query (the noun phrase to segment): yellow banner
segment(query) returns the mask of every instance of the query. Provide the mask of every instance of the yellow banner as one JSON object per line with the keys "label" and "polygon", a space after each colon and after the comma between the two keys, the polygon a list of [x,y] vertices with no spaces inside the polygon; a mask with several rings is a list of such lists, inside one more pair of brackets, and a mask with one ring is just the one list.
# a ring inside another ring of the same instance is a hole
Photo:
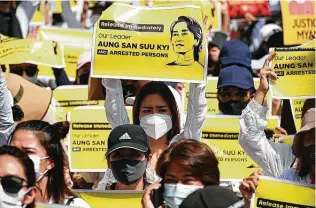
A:
{"label": "yellow banner", "polygon": [[41,1],[38,6],[32,18],[31,23],[38,24],[43,24],[45,19],[44,18],[44,1],[42,0]]}
{"label": "yellow banner", "polygon": [[[218,108],[217,90],[217,86],[218,78],[216,77],[208,77],[207,79],[206,90],[205,97],[206,95],[207,105],[207,114],[212,115],[216,115],[220,113],[219,106]],[[189,85],[187,82],[185,85],[184,108],[184,113],[187,114],[187,107],[189,95]],[[270,92],[269,91],[266,97],[266,98],[268,105],[268,106],[272,106],[272,101]],[[255,89],[256,88],[258,88],[260,83],[260,79],[258,78],[254,78]],[[268,115],[270,116],[272,113],[272,109],[273,108],[269,107]]]}
{"label": "yellow banner", "polygon": [[260,177],[258,186],[252,200],[252,207],[257,208],[268,208],[272,207],[277,208],[310,208],[315,207],[315,188],[287,182],[275,179],[275,178],[264,177]]}
{"label": "yellow banner", "polygon": [[30,63],[40,65],[42,65],[59,68],[60,67],[64,67],[65,65],[63,50],[63,45],[52,41],[40,41],[28,39],[23,39],[11,38],[0,34],[0,56],[1,64],[9,64]]}
{"label": "yellow banner", "polygon": [[301,121],[302,109],[304,104],[306,100],[307,99],[291,99],[290,101],[292,114],[296,129],[298,132],[301,128]]}
{"label": "yellow banner", "polygon": [[58,204],[51,204],[41,203],[37,202],[35,205],[36,208],[73,208],[73,206],[70,206]]}
{"label": "yellow banner", "polygon": [[138,191],[98,191],[82,190],[78,190],[77,192],[80,196],[83,199],[89,204],[91,208],[95,208],[114,207],[120,207],[137,208],[141,207],[141,200],[143,193],[144,192]]}
{"label": "yellow banner", "polygon": [[202,16],[200,7],[192,6],[171,7],[165,8],[161,7],[153,8],[131,6],[126,4],[115,3],[102,13],[94,28],[92,76],[97,77],[122,78],[126,79],[147,80],[186,81],[187,82],[203,82],[206,77],[206,39],[204,35]]}
{"label": "yellow banner", "polygon": [[[78,59],[80,55],[86,51],[90,51],[92,47],[92,32],[87,30],[75,29],[67,29],[55,27],[41,27],[39,31],[38,38],[40,40],[52,40],[57,42],[63,44],[64,50],[64,56],[66,64],[65,69],[67,74],[69,78],[75,78]],[[54,76],[52,70],[47,68],[42,67],[40,71],[39,75],[50,76]]]}
{"label": "yellow banner", "polygon": [[304,48],[315,48],[316,46],[316,39],[312,39],[314,40],[308,41],[308,42],[303,44],[297,47]]}
{"label": "yellow banner", "polygon": [[221,20],[220,3],[218,2],[212,2],[208,0],[152,0],[152,6],[166,7],[179,6],[185,6],[192,5],[199,6],[202,10],[203,19],[205,30],[206,31],[208,31],[211,27],[211,31],[220,31],[221,29]]}
{"label": "yellow banner", "polygon": [[275,57],[272,62],[272,67],[275,71],[279,78],[276,83],[270,83],[270,87],[273,98],[290,99],[288,98],[302,98],[315,97],[315,48],[275,48],[270,51],[274,51],[278,54]]}
{"label": "yellow banner", "polygon": [[284,44],[287,45],[294,45],[301,44],[306,42],[310,39],[311,35],[315,35],[315,1],[307,0],[280,0],[282,14],[282,18],[286,24],[283,24],[283,28]]}
{"label": "yellow banner", "polygon": [[69,85],[67,86],[61,86],[57,88],[53,91],[52,107],[54,108],[55,118],[58,121],[62,121],[66,120],[66,117],[68,113],[69,112],[73,109],[80,106],[86,106],[88,105],[93,106],[97,105],[102,106],[104,106],[104,100],[100,100],[90,101],[88,99],[88,86],[73,85]]}
{"label": "yellow banner", "polygon": [[[240,129],[239,120],[239,116],[219,116],[213,115],[206,118],[203,128],[202,141],[203,142],[210,146],[216,155],[219,162],[219,167],[221,175],[221,179],[240,179],[250,174],[254,171],[260,167],[246,154],[246,153],[238,143],[238,137]],[[272,117],[267,119],[268,124],[267,128],[273,130],[279,125],[279,117]]]}
{"label": "yellow banner", "polygon": [[[110,133],[112,129],[111,126],[107,120],[105,111],[104,107],[98,106],[86,106],[84,107],[79,107],[72,110],[68,115],[68,119],[71,124],[69,135],[68,153],[70,164],[70,170],[73,172],[104,172],[107,167],[105,156],[107,149],[107,140]],[[132,107],[127,107],[129,118],[132,118]]]}

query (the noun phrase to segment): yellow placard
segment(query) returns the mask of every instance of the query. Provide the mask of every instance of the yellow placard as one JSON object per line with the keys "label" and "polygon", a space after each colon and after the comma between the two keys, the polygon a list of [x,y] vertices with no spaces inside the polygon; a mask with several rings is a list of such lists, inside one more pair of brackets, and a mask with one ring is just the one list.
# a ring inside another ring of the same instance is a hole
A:
{"label": "yellow placard", "polygon": [[[211,115],[215,115],[220,114],[220,111],[218,106],[217,91],[217,86],[218,78],[216,77],[208,77],[207,79],[206,90],[205,97],[206,95],[207,105],[207,114]],[[189,95],[189,85],[187,82],[185,85],[184,108],[184,113],[187,114],[187,107]],[[269,106],[273,105],[272,104],[271,96],[270,92],[268,92],[266,98],[266,100]],[[254,78],[254,82],[255,88],[258,88],[260,83],[260,79],[258,78]],[[272,109],[270,106],[268,113],[269,116],[273,115],[272,114]]]}
{"label": "yellow placard", "polygon": [[[69,78],[76,78],[76,71],[78,59],[80,55],[86,51],[90,51],[92,47],[92,32],[87,30],[77,29],[67,29],[55,27],[41,27],[39,31],[38,38],[40,40],[52,40],[63,44],[64,50],[64,54],[66,65],[65,69],[67,74]],[[39,75],[49,76],[53,76],[52,70],[47,68],[42,67],[44,68],[40,68],[40,72]]]}
{"label": "yellow placard", "polygon": [[1,64],[13,64],[26,63],[30,63],[38,65],[42,65],[59,68],[60,67],[64,67],[65,65],[63,50],[63,45],[52,41],[40,41],[28,39],[23,39],[11,38],[0,34],[0,56]]}
{"label": "yellow placard", "polygon": [[314,40],[308,41],[308,42],[303,44],[297,47],[304,48],[315,48],[316,46],[316,39],[312,39]]}
{"label": "yellow placard", "polygon": [[315,188],[287,182],[268,177],[260,177],[256,191],[252,199],[252,207],[257,208],[268,208],[272,207],[279,208],[310,208],[315,207]]}
{"label": "yellow placard", "polygon": [[279,79],[275,82],[270,82],[270,86],[272,97],[275,98],[287,99],[292,98],[308,98],[315,97],[315,48],[275,48],[270,51],[278,53],[272,62],[272,67],[278,76]]}
{"label": "yellow placard", "polygon": [[143,193],[144,192],[138,191],[98,191],[82,190],[78,190],[77,192],[80,196],[83,199],[89,204],[91,208],[95,208],[114,207],[121,207],[136,208],[140,208],[141,206],[141,200]]}
{"label": "yellow placard", "polygon": [[167,7],[174,6],[193,5],[201,7],[202,11],[204,25],[205,27],[205,31],[208,31],[210,27],[212,31],[220,31],[221,29],[221,17],[220,6],[220,2],[212,2],[208,0],[152,0],[152,6]]}
{"label": "yellow placard", "polygon": [[44,22],[44,2],[45,1],[41,0],[35,11],[31,21],[31,23],[39,24],[43,24]]}
{"label": "yellow placard", "polygon": [[[112,128],[107,120],[105,111],[104,107],[100,106],[86,106],[84,107],[78,107],[70,111],[68,115],[68,119],[71,124],[69,135],[68,153],[70,164],[70,170],[73,172],[104,172],[107,167],[105,156],[107,149],[107,140]],[[132,111],[132,107],[127,107],[129,118],[131,118]]]}
{"label": "yellow placard", "polygon": [[99,77],[119,78],[141,80],[159,80],[174,81],[197,82],[203,82],[206,77],[206,40],[204,33],[201,9],[196,6],[189,6],[171,7],[165,8],[161,7],[153,8],[132,6],[125,4],[115,3],[102,13],[94,28],[92,77]]}
{"label": "yellow placard", "polygon": [[99,100],[89,101],[88,98],[88,86],[74,85],[70,85],[66,86],[61,86],[55,89],[54,89],[53,93],[52,106],[54,110],[55,118],[58,121],[62,121],[66,120],[67,113],[71,111],[73,109],[80,106],[96,106],[94,105],[104,106],[104,100]]}
{"label": "yellow placard", "polygon": [[291,109],[293,117],[294,123],[295,123],[296,131],[299,131],[301,129],[302,109],[304,104],[306,100],[307,99],[291,99],[290,101]]}
{"label": "yellow placard", "polygon": [[[204,123],[202,137],[202,142],[206,143],[213,150],[216,155],[219,162],[219,167],[221,175],[221,179],[240,179],[250,174],[254,171],[260,167],[250,158],[239,144],[238,141],[238,137],[240,129],[239,120],[239,116],[227,116],[213,115],[207,117]],[[274,130],[279,124],[279,117],[271,117],[267,119],[268,127],[266,128]]]}
{"label": "yellow placard", "polygon": [[311,35],[315,35],[315,1],[305,0],[283,0],[279,2],[281,5],[282,19],[286,21],[286,24],[283,24],[283,29],[284,45],[293,45],[302,44],[306,42],[310,39]]}

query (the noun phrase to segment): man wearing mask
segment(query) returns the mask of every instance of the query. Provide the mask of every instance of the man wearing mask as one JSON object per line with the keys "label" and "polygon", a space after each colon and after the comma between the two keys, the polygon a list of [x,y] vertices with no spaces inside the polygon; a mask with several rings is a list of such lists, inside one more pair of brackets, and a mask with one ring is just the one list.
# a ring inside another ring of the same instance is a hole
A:
{"label": "man wearing mask", "polygon": [[103,180],[99,182],[98,190],[142,190],[149,185],[155,182],[158,178],[154,180],[148,173],[147,165],[150,154],[150,148],[149,139],[144,130],[138,125],[126,124],[117,127],[113,129],[109,136],[108,141],[108,149],[106,155],[107,163],[109,168],[106,172]]}
{"label": "man wearing mask", "polygon": [[218,106],[222,114],[227,115],[241,115],[242,111],[247,105],[254,96],[256,90],[254,86],[253,76],[247,68],[243,66],[232,65],[222,69],[219,76],[217,87],[218,91],[217,92],[217,98],[219,102]]}

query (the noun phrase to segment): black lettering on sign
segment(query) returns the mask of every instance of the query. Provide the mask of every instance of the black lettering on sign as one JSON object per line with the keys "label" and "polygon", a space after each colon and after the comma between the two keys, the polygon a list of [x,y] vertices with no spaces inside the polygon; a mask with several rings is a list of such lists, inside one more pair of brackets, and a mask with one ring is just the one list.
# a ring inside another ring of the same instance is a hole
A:
{"label": "black lettering on sign", "polygon": [[110,124],[108,123],[72,123],[72,129],[75,130],[111,130],[112,128]]}
{"label": "black lettering on sign", "polygon": [[99,29],[120,30],[135,31],[140,32],[164,32],[164,25],[162,24],[137,24],[124,22],[109,20],[100,20],[99,25]]}
{"label": "black lettering on sign", "polygon": [[257,207],[262,208],[294,208],[312,208],[312,206],[308,206],[297,204],[290,203],[278,201],[271,200],[260,198],[257,201]]}

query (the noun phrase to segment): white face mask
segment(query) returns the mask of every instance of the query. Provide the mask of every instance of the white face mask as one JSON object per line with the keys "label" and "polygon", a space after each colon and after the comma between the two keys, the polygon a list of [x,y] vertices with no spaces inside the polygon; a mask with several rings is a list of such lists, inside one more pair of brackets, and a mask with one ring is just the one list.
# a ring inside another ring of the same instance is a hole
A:
{"label": "white face mask", "polygon": [[176,184],[164,184],[164,191],[163,196],[166,203],[168,207],[173,208],[177,208],[181,205],[182,201],[192,193],[197,190],[203,188],[203,186],[191,185],[187,185],[178,183]]}
{"label": "white face mask", "polygon": [[140,125],[144,130],[148,136],[154,139],[158,139],[167,134],[168,132],[172,127],[172,121],[170,116],[169,115],[161,114],[152,114],[150,115],[144,116],[140,118]]}
{"label": "white face mask", "polygon": [[41,180],[48,171],[48,169],[46,169],[42,174],[40,171],[40,164],[41,160],[43,160],[49,158],[48,156],[46,157],[41,158],[35,155],[29,155],[29,158],[33,161],[34,165],[34,167],[36,175],[37,182]]}
{"label": "white face mask", "polygon": [[9,194],[4,191],[2,186],[0,183],[0,207],[3,208],[24,208],[28,205],[23,205],[22,202],[25,195],[32,189],[31,187],[26,190],[25,191],[21,190],[16,194]]}

